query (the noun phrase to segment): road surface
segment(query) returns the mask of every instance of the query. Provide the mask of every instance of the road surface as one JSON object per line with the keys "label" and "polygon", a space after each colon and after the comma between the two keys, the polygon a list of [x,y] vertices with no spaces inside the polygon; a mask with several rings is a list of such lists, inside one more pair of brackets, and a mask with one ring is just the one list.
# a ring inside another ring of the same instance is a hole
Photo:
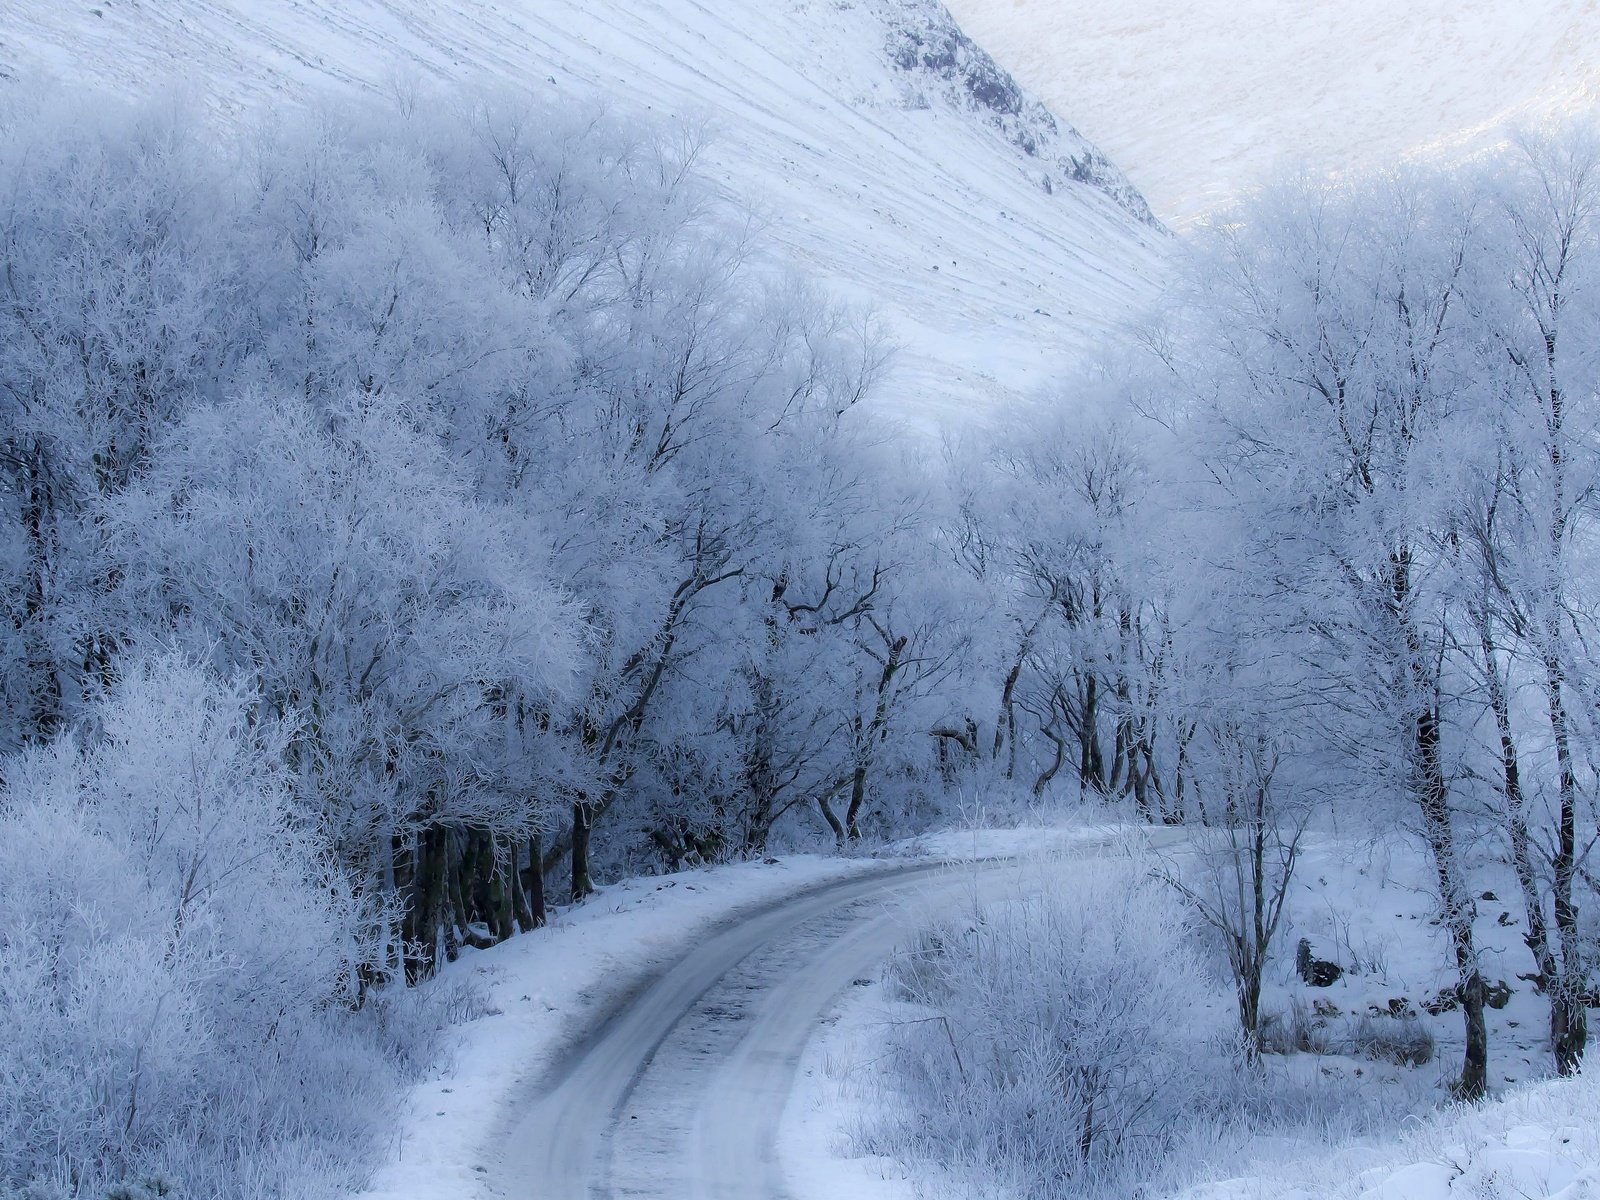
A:
{"label": "road surface", "polygon": [[757,911],[709,937],[655,977],[577,1045],[509,1129],[494,1183],[506,1200],[616,1200],[651,1197],[675,1200],[781,1200],[788,1195],[774,1144],[802,1049],[835,999],[857,979],[868,977],[929,909],[971,889],[980,875],[986,885],[1012,875],[1013,863],[979,866],[910,866],[831,884]]}

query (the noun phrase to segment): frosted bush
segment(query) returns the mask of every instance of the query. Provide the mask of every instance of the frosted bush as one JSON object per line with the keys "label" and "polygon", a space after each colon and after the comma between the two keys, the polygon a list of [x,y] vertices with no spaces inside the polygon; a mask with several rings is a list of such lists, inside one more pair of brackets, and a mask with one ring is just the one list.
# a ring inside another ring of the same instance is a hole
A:
{"label": "frosted bush", "polygon": [[398,1049],[384,1050],[370,1019],[353,1005],[359,959],[357,902],[313,834],[291,815],[278,733],[256,718],[249,696],[169,658],[135,668],[94,714],[100,727],[0,763],[0,1196],[8,1185],[27,1195],[153,1195],[154,1179],[176,1196],[311,1196],[358,1181],[379,1124],[391,1116]]}
{"label": "frosted bush", "polygon": [[[890,968],[898,1004],[891,1032],[893,1078],[914,1114],[881,1131],[887,1149],[904,1157],[930,1159],[971,1181],[997,1181],[1019,1197],[1077,1195],[1100,1186],[1112,1192],[1159,1158],[1177,1136],[1191,1137],[1230,1086],[1236,1068],[1223,1040],[1226,1023],[1195,1004],[1201,993],[1221,991],[1214,971],[1196,957],[1188,914],[1134,863],[1062,864],[996,901],[979,898],[937,925]],[[1226,1012],[1225,997],[1209,1011]]]}

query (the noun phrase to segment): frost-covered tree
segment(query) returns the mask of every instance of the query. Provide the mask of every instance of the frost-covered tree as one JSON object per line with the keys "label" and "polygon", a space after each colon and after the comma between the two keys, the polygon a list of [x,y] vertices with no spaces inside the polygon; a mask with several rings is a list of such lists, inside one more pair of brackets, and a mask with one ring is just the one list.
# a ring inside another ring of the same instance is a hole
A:
{"label": "frost-covered tree", "polygon": [[370,954],[360,896],[318,833],[302,819],[286,749],[296,729],[270,715],[247,687],[222,685],[187,661],[169,655],[127,665],[108,696],[92,705],[88,724],[4,760],[0,807],[0,1149],[0,1183],[89,1196],[154,1175],[194,1194],[220,1189],[241,1195],[315,1194],[360,1180],[374,1132],[390,1110],[398,1069],[370,1020],[354,1012],[359,970]]}
{"label": "frost-covered tree", "polygon": [[1253,591],[1272,602],[1263,614],[1304,667],[1299,692],[1342,757],[1407,795],[1436,870],[1439,904],[1451,939],[1468,1042],[1459,1093],[1478,1098],[1486,1088],[1487,1044],[1467,866],[1459,844],[1450,723],[1461,715],[1448,682],[1450,636],[1444,592],[1450,531],[1459,524],[1462,494],[1458,434],[1470,406],[1473,381],[1471,342],[1465,325],[1467,265],[1478,244],[1479,222],[1474,206],[1431,184],[1397,178],[1353,195],[1328,186],[1291,187],[1268,195],[1239,220],[1218,226],[1206,241],[1186,308],[1192,327],[1171,362],[1177,376],[1194,381],[1195,428],[1216,483],[1214,507],[1230,513],[1232,533],[1250,549],[1239,568],[1253,574]]}
{"label": "frost-covered tree", "polygon": [[427,961],[463,935],[448,892],[465,886],[442,843],[450,837],[488,837],[490,858],[511,898],[521,887],[508,850],[552,822],[547,798],[538,787],[506,787],[506,748],[537,752],[507,731],[515,703],[557,711],[576,673],[583,640],[571,601],[551,580],[538,529],[507,508],[481,502],[435,440],[409,430],[403,416],[378,405],[318,412],[300,399],[250,398],[193,414],[169,434],[151,471],[115,508],[109,552],[121,566],[131,628],[142,614],[163,614],[153,636],[174,636],[226,672],[249,671],[272,709],[296,729],[286,748],[306,813],[375,897],[409,894],[405,930],[393,930],[381,961],[393,967],[408,944]]}
{"label": "frost-covered tree", "polygon": [[[1472,311],[1484,396],[1476,436],[1494,452],[1483,456],[1463,541],[1470,548],[1463,566],[1463,645],[1476,664],[1493,713],[1500,784],[1514,863],[1521,882],[1537,979],[1550,998],[1552,1051],[1563,1074],[1577,1070],[1586,1042],[1585,992],[1591,950],[1578,913],[1586,839],[1580,829],[1593,823],[1594,778],[1587,746],[1593,746],[1594,672],[1590,653],[1596,612],[1587,596],[1596,577],[1594,558],[1597,408],[1595,334],[1600,328],[1600,158],[1592,130],[1573,129],[1562,135],[1524,135],[1476,183],[1486,197],[1485,247]],[[1516,695],[1524,686],[1541,700],[1526,714]]]}
{"label": "frost-covered tree", "polygon": [[1197,995],[1214,985],[1196,952],[1194,932],[1180,900],[1149,875],[1146,864],[1113,858],[1099,863],[1030,863],[1010,885],[983,885],[893,961],[886,975],[899,1003],[889,1011],[889,1069],[913,1103],[886,1112],[875,1132],[901,1155],[934,1161],[976,1190],[998,1181],[1012,1195],[1043,1198],[1069,1194],[1125,1194],[1179,1147],[1202,1111],[1220,1115],[1231,1080],[1225,1037]]}
{"label": "frost-covered tree", "polygon": [[[887,359],[874,325],[755,262],[750,224],[695,174],[702,135],[595,110],[551,108],[506,96],[398,106],[326,105],[241,135],[155,111],[71,121],[37,104],[9,123],[4,361],[7,620],[4,633],[5,747],[49,739],[73,718],[127,646],[176,640],[224,671],[249,673],[275,710],[304,719],[289,748],[302,802],[375,897],[399,897],[404,923],[383,933],[389,967],[406,946],[413,975],[463,941],[493,940],[540,920],[543,870],[569,855],[574,893],[591,890],[595,826],[619,805],[632,814],[599,853],[606,864],[639,863],[665,831],[705,824],[700,775],[746,827],[714,852],[756,851],[780,819],[804,826],[844,786],[858,815],[876,771],[926,734],[901,723],[905,648],[864,623],[890,576],[911,570],[894,465],[872,460],[871,417],[861,410]],[[760,719],[736,711],[734,679],[779,688]],[[794,760],[775,775],[758,769],[767,754]],[[654,825],[637,815],[665,801]]]}
{"label": "frost-covered tree", "polygon": [[104,113],[54,99],[25,100],[10,92],[0,124],[0,176],[7,181],[0,202],[0,573],[0,751],[49,738],[78,717],[89,694],[108,679],[119,639],[100,606],[115,577],[96,569],[95,504],[125,486],[143,466],[155,439],[196,400],[214,396],[217,377],[247,346],[242,287],[223,172],[202,147],[196,117],[175,107],[154,104]]}

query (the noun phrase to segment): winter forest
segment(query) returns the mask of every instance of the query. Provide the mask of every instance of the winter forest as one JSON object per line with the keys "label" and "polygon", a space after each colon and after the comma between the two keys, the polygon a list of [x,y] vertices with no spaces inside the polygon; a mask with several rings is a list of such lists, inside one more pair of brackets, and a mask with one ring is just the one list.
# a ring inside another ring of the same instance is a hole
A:
{"label": "winter forest", "polygon": [[[715,130],[616,106],[544,104],[513,90],[396,91],[228,123],[193,102],[5,92],[0,144],[0,1198],[24,1200],[351,1196],[396,1154],[413,1090],[449,1070],[461,1030],[497,1007],[464,967],[520,942],[530,979],[629,887],[816,857],[875,872],[908,842],[1072,826],[1112,832],[1097,855],[1033,863],[997,900],[973,863],[875,975],[870,1078],[855,1072],[850,1145],[893,1167],[900,1196],[1164,1196],[1247,1172],[1275,1144],[1362,1144],[1405,1120],[1468,1120],[1509,1081],[1582,1075],[1597,983],[1600,716],[1600,139],[1589,126],[1520,133],[1469,161],[1350,177],[1286,176],[1171,242],[1160,297],[1033,399],[928,437],[878,403],[899,350],[872,305],[774,263],[763,218],[701,172]],[[1322,916],[1401,907],[1364,867],[1380,846],[1409,912],[1406,934],[1336,937]],[[1349,1172],[1206,1196],[1355,1195],[1372,1150]],[[1454,1175],[1482,1195],[1519,1195],[1492,1164]],[[535,1176],[494,1195],[599,1195]]]}

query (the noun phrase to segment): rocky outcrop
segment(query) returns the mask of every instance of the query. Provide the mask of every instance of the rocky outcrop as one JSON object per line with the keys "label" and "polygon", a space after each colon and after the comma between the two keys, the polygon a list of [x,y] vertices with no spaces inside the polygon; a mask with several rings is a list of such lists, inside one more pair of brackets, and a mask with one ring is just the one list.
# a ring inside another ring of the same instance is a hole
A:
{"label": "rocky outcrop", "polygon": [[1038,161],[1037,183],[1049,193],[1062,183],[1084,184],[1105,192],[1134,217],[1151,225],[1158,225],[1141,193],[1104,155],[1070,126],[1064,125],[1041,103],[1030,96],[992,57],[965,34],[939,0],[878,0],[889,31],[887,52],[894,66],[924,85],[938,90],[947,102],[980,115],[1028,157]]}

